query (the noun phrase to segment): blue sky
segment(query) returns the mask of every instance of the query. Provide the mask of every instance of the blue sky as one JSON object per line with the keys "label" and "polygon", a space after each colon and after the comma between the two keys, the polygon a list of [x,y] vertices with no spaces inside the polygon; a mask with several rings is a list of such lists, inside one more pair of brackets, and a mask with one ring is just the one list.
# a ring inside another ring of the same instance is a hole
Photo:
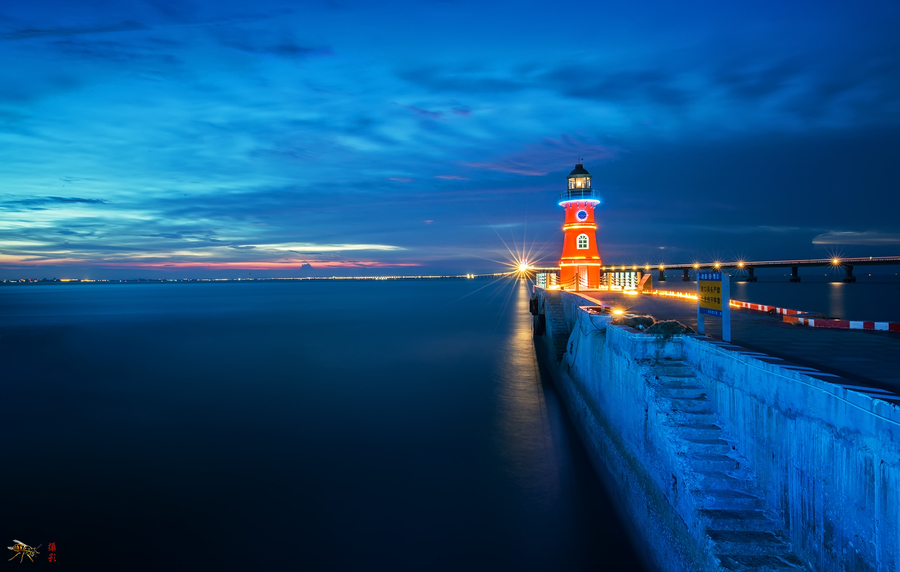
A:
{"label": "blue sky", "polygon": [[0,26],[0,278],[37,277],[237,276],[354,275],[488,272],[501,269],[511,250],[530,251],[546,264],[555,264],[561,248],[562,213],[555,200],[576,160],[582,157],[603,197],[597,238],[607,263],[671,263],[743,257],[749,259],[900,254],[900,3],[876,2],[631,3],[424,2],[420,3],[116,1],[5,4]]}

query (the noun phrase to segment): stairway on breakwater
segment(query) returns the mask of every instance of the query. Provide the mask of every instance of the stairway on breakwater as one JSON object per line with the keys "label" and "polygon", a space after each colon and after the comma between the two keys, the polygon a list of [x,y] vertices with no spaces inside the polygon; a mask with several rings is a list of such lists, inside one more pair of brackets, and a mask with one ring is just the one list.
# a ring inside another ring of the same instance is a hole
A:
{"label": "stairway on breakwater", "polygon": [[567,349],[570,332],[566,319],[560,291],[546,291],[543,297],[545,320],[552,341],[553,355],[555,362],[560,362]]}
{"label": "stairway on breakwater", "polygon": [[737,442],[722,429],[713,402],[707,398],[707,390],[692,367],[680,360],[666,360],[647,366],[646,375],[654,396],[657,412],[663,417],[662,422],[676,437],[668,442],[671,453],[680,460],[673,465],[681,469],[680,474],[672,474],[673,489],[681,487],[706,538],[708,550],[722,569],[737,571],[793,571],[806,569],[785,540],[783,523],[766,510],[764,496],[751,469],[740,455]]}

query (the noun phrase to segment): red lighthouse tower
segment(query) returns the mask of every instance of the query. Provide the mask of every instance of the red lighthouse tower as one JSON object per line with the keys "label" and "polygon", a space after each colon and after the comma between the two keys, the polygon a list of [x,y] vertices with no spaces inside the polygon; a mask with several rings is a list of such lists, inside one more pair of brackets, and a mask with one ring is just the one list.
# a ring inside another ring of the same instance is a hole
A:
{"label": "red lighthouse tower", "polygon": [[595,234],[597,227],[595,220],[594,209],[600,202],[591,186],[591,175],[579,162],[567,177],[568,187],[567,191],[561,194],[559,205],[565,209],[564,242],[560,266],[560,283],[562,288],[570,290],[591,289],[598,288],[600,284],[601,268],[602,263],[597,247]]}

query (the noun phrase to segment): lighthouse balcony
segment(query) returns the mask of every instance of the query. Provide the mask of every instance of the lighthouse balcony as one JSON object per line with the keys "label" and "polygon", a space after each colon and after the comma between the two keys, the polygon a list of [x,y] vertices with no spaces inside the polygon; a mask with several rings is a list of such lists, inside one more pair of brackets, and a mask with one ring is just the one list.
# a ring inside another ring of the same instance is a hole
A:
{"label": "lighthouse balcony", "polygon": [[599,202],[600,200],[598,194],[591,188],[584,188],[580,189],[576,188],[574,189],[570,189],[564,192],[560,193],[559,199],[561,203],[563,202],[572,201],[591,200]]}

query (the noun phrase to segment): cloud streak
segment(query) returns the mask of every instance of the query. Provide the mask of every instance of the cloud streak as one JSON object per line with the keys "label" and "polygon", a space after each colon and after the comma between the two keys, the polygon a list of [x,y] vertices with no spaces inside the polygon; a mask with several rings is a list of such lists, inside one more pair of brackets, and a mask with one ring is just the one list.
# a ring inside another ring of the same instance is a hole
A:
{"label": "cloud streak", "polygon": [[853,231],[834,231],[820,234],[813,238],[812,243],[818,245],[858,245],[871,246],[894,245],[900,245],[900,233],[891,233],[872,231],[855,232]]}
{"label": "cloud streak", "polygon": [[49,208],[81,204],[109,204],[105,199],[71,197],[45,196],[23,199],[0,201],[0,210],[16,211],[35,210],[43,210]]}
{"label": "cloud streak", "polygon": [[466,167],[529,176],[544,176],[551,172],[559,170],[561,166],[582,162],[595,165],[617,159],[623,150],[615,146],[599,144],[595,142],[582,140],[570,135],[564,135],[558,138],[546,138],[539,143],[528,145],[520,152],[495,159],[491,161],[463,163]]}
{"label": "cloud streak", "polygon": [[24,40],[36,38],[63,36],[72,36],[92,34],[98,34],[144,30],[148,28],[144,25],[133,21],[124,21],[119,23],[99,26],[73,27],[63,27],[40,29],[23,29],[0,34],[0,41],[9,41]]}

